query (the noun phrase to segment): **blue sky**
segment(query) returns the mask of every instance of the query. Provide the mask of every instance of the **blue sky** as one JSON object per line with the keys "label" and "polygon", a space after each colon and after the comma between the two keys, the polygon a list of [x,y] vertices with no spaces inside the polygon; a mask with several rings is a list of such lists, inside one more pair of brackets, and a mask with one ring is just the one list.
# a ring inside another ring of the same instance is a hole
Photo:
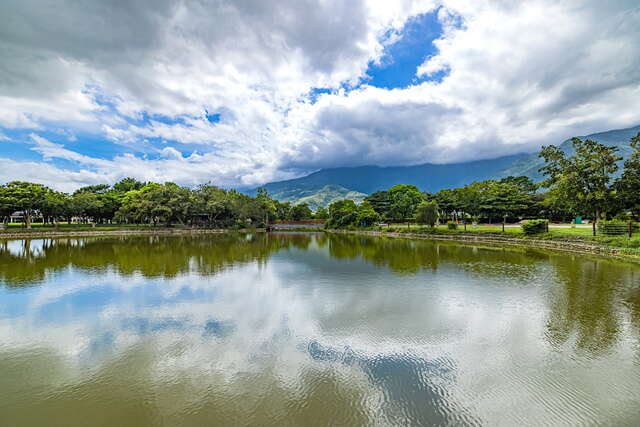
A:
{"label": "blue sky", "polygon": [[414,0],[390,3],[376,0],[282,1],[276,10],[263,1],[186,3],[179,11],[172,2],[140,4],[107,3],[80,8],[70,0],[47,6],[26,1],[0,4],[0,49],[4,53],[0,74],[0,182],[23,178],[66,190],[97,183],[110,183],[125,176],[192,185],[210,181],[225,187],[252,187],[271,181],[300,176],[325,167],[460,162],[536,150],[540,145],[559,142],[570,136],[640,124],[640,31],[636,26],[640,6],[631,0],[605,4],[594,1],[572,0],[562,4],[540,0],[517,4]]}

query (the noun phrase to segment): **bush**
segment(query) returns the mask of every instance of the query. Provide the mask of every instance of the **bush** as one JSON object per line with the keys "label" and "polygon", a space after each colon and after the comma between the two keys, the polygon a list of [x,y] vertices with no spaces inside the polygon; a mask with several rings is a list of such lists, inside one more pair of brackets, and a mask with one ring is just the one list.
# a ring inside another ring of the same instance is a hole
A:
{"label": "bush", "polygon": [[548,224],[548,220],[542,219],[537,219],[535,220],[530,220],[522,224],[522,230],[525,235],[533,235],[543,233],[547,231]]}
{"label": "bush", "polygon": [[447,221],[447,228],[450,230],[457,230],[458,226],[458,224],[456,222],[452,221]]}

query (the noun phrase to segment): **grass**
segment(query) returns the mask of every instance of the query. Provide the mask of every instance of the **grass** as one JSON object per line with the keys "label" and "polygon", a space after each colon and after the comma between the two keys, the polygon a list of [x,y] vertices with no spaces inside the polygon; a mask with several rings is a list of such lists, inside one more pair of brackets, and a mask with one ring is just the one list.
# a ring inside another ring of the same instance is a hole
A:
{"label": "grass", "polygon": [[474,228],[468,225],[466,233],[461,225],[455,230],[448,229],[446,225],[441,225],[432,229],[428,227],[413,224],[409,229],[405,224],[392,224],[389,226],[374,228],[384,232],[391,232],[425,234],[477,234],[488,233],[510,237],[557,240],[575,240],[598,243],[607,247],[619,249],[624,254],[640,256],[640,233],[635,233],[630,239],[627,235],[621,236],[607,236],[597,235],[594,238],[592,228],[580,227],[582,228],[559,227],[551,225],[549,232],[530,236],[525,236],[521,227],[506,227],[503,234],[501,225],[481,225]]}

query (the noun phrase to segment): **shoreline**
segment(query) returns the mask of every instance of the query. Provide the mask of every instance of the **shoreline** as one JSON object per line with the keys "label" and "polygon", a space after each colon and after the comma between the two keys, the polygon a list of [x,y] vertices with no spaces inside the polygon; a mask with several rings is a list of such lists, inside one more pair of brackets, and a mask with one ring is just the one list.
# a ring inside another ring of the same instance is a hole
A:
{"label": "shoreline", "polygon": [[264,232],[264,229],[242,229],[238,230],[224,229],[199,229],[179,228],[175,229],[169,228],[159,228],[155,229],[131,229],[109,230],[81,230],[75,231],[71,230],[67,231],[38,231],[0,232],[0,240],[35,238],[60,237],[81,237],[104,236],[133,235],[168,235],[191,234],[218,234],[230,232]]}
{"label": "shoreline", "polygon": [[[321,232],[339,234],[363,235],[368,236],[427,240],[450,241],[466,244],[474,244],[478,243],[496,246],[502,246],[525,247],[595,255],[622,260],[640,263],[640,256],[623,252],[622,248],[618,248],[591,241],[587,242],[569,239],[544,239],[513,237],[493,234],[458,233],[453,234],[433,234],[402,232],[390,232],[367,230],[322,229],[324,230],[298,230],[294,232]],[[225,229],[159,228],[155,229],[86,230],[72,231],[29,231],[23,230],[15,232],[0,231],[0,240],[8,240],[42,238],[79,237],[120,236],[149,235],[176,235],[217,234],[238,232],[242,233],[255,232],[266,232],[265,228],[253,229],[241,229],[237,230]],[[276,233],[281,232],[290,233],[294,230],[272,230]]]}
{"label": "shoreline", "polygon": [[343,230],[333,229],[325,231],[329,233],[362,235],[378,237],[384,237],[429,240],[450,241],[466,244],[480,243],[495,246],[527,247],[531,248],[553,250],[565,252],[597,255],[615,259],[640,263],[640,256],[623,253],[621,249],[600,244],[596,242],[583,242],[572,240],[566,240],[556,239],[552,240],[529,238],[511,237],[491,235],[469,234],[432,234],[388,232],[365,230],[360,231],[354,230]]}

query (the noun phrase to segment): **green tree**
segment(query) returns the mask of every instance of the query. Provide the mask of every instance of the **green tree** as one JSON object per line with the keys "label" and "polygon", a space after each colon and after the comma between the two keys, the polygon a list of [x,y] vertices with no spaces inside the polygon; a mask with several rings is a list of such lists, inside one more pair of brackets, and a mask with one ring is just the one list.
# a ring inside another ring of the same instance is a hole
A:
{"label": "green tree", "polygon": [[230,216],[230,204],[227,191],[218,187],[209,184],[205,184],[198,187],[194,194],[194,214],[206,218],[207,225],[211,225],[226,219]]}
{"label": "green tree", "polygon": [[398,184],[390,188],[389,192],[391,203],[389,212],[392,218],[399,221],[406,221],[409,227],[409,219],[414,217],[416,208],[419,203],[424,200],[422,194],[415,185]]}
{"label": "green tree", "polygon": [[121,180],[113,185],[113,190],[121,193],[125,193],[134,190],[140,190],[145,184],[133,178],[128,177]]}
{"label": "green tree", "polygon": [[4,224],[8,223],[10,217],[17,209],[14,198],[10,196],[9,191],[6,185],[0,185],[0,216]]}
{"label": "green tree", "polygon": [[28,182],[14,181],[4,185],[3,197],[7,206],[12,206],[17,210],[22,211],[25,226],[30,230],[34,211],[40,210],[43,206],[45,201],[45,197],[49,189],[43,185]]}
{"label": "green tree", "polygon": [[357,220],[357,207],[354,201],[350,200],[340,200],[330,204],[328,211],[329,211],[329,215],[327,223],[327,228],[337,228],[344,227],[355,224]]}
{"label": "green tree", "polygon": [[357,225],[362,226],[371,226],[380,220],[380,216],[373,208],[370,202],[365,201],[357,207],[356,217],[356,221]]}
{"label": "green tree", "polygon": [[502,231],[505,232],[505,225],[507,217],[517,215],[528,208],[532,201],[532,195],[524,191],[522,187],[512,181],[501,182],[492,182],[487,191],[485,202],[487,205],[491,206],[493,211],[501,216],[502,220]]}
{"label": "green tree", "polygon": [[324,220],[328,218],[328,212],[326,208],[322,206],[318,207],[314,215],[315,218],[317,219]]}
{"label": "green tree", "polygon": [[295,221],[299,221],[299,220],[311,218],[313,214],[307,203],[303,203],[293,206],[291,209],[291,219]]}
{"label": "green tree", "polygon": [[285,221],[287,220],[291,220],[291,211],[292,207],[290,202],[282,202],[274,199],[275,213],[275,217],[279,220]]}
{"label": "green tree", "polygon": [[41,210],[44,220],[49,219],[57,226],[59,218],[67,216],[70,206],[70,196],[64,193],[50,190],[46,194]]}
{"label": "green tree", "polygon": [[270,198],[266,189],[261,187],[257,192],[256,199],[258,209],[260,210],[263,216],[265,226],[268,226],[270,217],[274,217],[276,212],[276,208],[273,199]]}
{"label": "green tree", "polygon": [[426,224],[433,228],[438,220],[440,208],[435,200],[429,201],[424,201],[420,203],[417,207],[416,217],[416,221],[421,224]]}
{"label": "green tree", "polygon": [[81,217],[84,221],[88,221],[91,218],[95,219],[102,206],[97,194],[88,191],[86,192],[77,192],[72,195],[69,203],[71,212],[74,216]]}
{"label": "green tree", "polygon": [[385,190],[381,191],[378,191],[365,198],[365,201],[369,202],[374,210],[383,218],[389,218],[392,201],[391,200],[391,196],[390,191]]}
{"label": "green tree", "polygon": [[631,138],[631,146],[633,151],[629,157],[624,163],[624,167],[622,175],[616,181],[614,186],[619,203],[623,209],[630,211],[635,215],[640,214],[640,132],[637,135]]}
{"label": "green tree", "polygon": [[583,141],[578,138],[573,138],[572,143],[575,154],[569,157],[556,146],[547,146],[542,148],[540,155],[545,161],[546,165],[539,170],[548,177],[543,183],[544,187],[553,187],[563,186],[562,192],[570,198],[572,206],[577,210],[585,212],[593,212],[594,223],[593,228],[594,236],[596,231],[596,223],[600,218],[602,213],[612,201],[613,195],[612,176],[618,169],[617,162],[622,159],[617,153],[617,147],[610,147],[589,139]]}

